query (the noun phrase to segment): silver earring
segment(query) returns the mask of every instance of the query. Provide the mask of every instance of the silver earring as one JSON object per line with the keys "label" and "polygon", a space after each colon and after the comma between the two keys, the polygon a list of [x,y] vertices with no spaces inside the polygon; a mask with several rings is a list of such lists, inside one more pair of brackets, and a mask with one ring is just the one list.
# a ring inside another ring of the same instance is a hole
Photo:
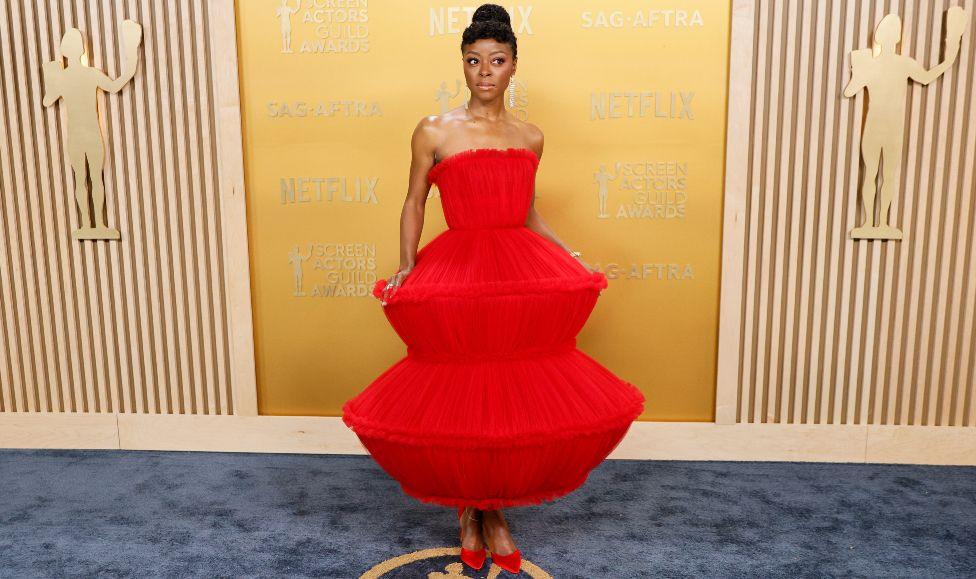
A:
{"label": "silver earring", "polygon": [[510,108],[514,108],[515,104],[515,77],[513,74],[510,79],[509,88],[509,104]]}

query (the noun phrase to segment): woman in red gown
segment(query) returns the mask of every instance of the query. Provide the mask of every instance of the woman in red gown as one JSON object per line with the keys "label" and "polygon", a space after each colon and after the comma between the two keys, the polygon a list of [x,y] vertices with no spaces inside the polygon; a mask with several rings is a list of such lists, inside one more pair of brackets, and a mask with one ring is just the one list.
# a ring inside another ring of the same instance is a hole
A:
{"label": "woman in red gown", "polygon": [[[619,378],[576,347],[576,338],[608,281],[557,238],[534,209],[534,182],[543,147],[543,133],[533,124],[517,120],[504,108],[505,91],[516,68],[516,43],[507,12],[500,5],[480,5],[462,38],[463,68],[472,97],[465,106],[420,121],[413,134],[409,189],[401,217],[401,254],[399,271],[373,287],[389,322],[408,348],[405,355],[343,406],[343,418],[375,460],[412,498],[457,508],[461,526],[461,558],[480,569],[489,550],[494,563],[515,574],[522,560],[500,509],[551,501],[581,487],[588,475],[617,446],[644,407],[645,398],[634,385]],[[430,185],[437,184],[448,228],[417,252]]]}

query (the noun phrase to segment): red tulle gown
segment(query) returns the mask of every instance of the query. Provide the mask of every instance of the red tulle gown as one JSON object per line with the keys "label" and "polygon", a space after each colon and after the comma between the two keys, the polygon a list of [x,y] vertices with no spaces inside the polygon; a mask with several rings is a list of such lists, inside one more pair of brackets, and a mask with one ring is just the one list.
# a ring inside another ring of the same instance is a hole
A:
{"label": "red tulle gown", "polygon": [[[384,307],[386,317],[408,348],[405,355],[343,406],[343,418],[383,470],[399,482],[404,493],[426,503],[491,509],[536,504],[566,495],[584,483],[589,473],[616,447],[644,407],[644,395],[632,384],[623,380],[576,347],[576,337],[587,320],[607,279],[601,271],[591,274],[565,250],[525,226],[539,160],[533,150],[522,148],[479,148],[456,153],[435,164],[426,178],[438,186],[448,227],[418,251],[414,269]],[[388,280],[378,280],[372,294],[379,299]]]}

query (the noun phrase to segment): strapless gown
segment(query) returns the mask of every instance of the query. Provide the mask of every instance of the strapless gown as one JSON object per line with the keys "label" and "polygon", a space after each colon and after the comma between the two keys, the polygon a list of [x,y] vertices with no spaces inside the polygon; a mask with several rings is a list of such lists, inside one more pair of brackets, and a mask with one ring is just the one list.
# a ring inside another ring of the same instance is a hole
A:
{"label": "strapless gown", "polygon": [[[603,272],[590,273],[566,251],[524,225],[531,202],[539,159],[530,148],[479,148],[456,153],[435,164],[428,173],[428,183],[437,183],[448,228],[418,250],[413,270],[383,309],[391,326],[406,345],[406,354],[342,407],[342,417],[381,468],[395,480],[406,494],[426,503],[492,509],[537,504],[563,496],[583,485],[589,474],[617,446],[644,407],[645,397],[634,385],[620,378],[576,347],[576,337],[590,315],[607,280]],[[378,280],[371,292],[380,299],[387,279]]]}

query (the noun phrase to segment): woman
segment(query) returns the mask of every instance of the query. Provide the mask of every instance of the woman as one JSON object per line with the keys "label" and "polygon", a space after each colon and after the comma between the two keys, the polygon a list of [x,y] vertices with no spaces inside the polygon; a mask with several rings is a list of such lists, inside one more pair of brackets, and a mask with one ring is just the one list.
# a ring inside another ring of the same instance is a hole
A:
{"label": "woman", "polygon": [[[409,189],[401,217],[400,269],[388,280],[380,279],[372,289],[392,326],[407,345],[407,354],[343,407],[343,418],[380,466],[398,482],[405,493],[425,502],[458,507],[462,561],[480,569],[489,550],[495,565],[517,574],[522,560],[501,509],[551,501],[581,486],[590,472],[615,448],[645,405],[640,391],[576,348],[576,338],[607,282],[605,275],[589,266],[551,231],[534,208],[534,179],[543,148],[543,134],[535,125],[515,119],[505,108],[504,97],[517,67],[517,45],[506,10],[487,3],[476,10],[461,42],[464,75],[472,98],[462,107],[420,121],[413,134]],[[448,228],[417,252],[429,187],[437,183]]]}

